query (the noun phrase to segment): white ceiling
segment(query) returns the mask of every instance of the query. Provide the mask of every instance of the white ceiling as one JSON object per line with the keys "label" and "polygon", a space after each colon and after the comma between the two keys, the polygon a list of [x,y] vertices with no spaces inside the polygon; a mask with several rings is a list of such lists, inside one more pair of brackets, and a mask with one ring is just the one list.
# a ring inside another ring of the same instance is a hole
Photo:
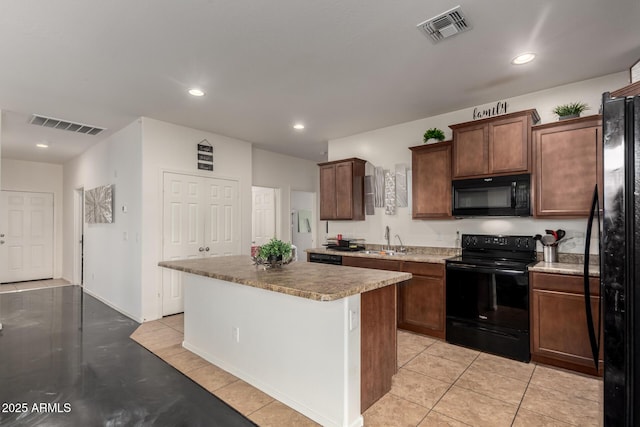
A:
{"label": "white ceiling", "polygon": [[[628,69],[640,56],[640,2],[636,0],[399,0],[271,0],[55,0],[1,0],[0,5],[0,108],[3,112],[2,157],[62,163],[141,116],[150,117],[245,140],[267,149],[313,160],[323,160],[328,140]],[[459,4],[473,29],[435,45],[416,29],[415,25]],[[85,136],[26,124],[32,113],[108,128],[99,136]],[[515,68],[509,61],[524,50],[538,53],[536,62]],[[192,98],[185,92],[195,85],[208,92],[204,98]],[[46,139],[51,145],[47,150],[36,149],[34,144]],[[291,129],[296,120],[308,126],[301,132]]]}

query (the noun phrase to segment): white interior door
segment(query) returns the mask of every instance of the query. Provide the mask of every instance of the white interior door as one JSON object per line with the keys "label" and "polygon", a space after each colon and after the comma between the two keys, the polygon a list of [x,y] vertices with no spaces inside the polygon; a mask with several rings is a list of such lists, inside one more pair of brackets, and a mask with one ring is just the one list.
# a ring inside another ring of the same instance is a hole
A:
{"label": "white interior door", "polygon": [[53,193],[44,193],[9,191],[2,191],[0,203],[0,283],[45,279],[53,277]]}
{"label": "white interior door", "polygon": [[204,178],[203,183],[204,192],[203,196],[204,218],[204,236],[205,256],[222,256],[240,254],[240,220],[238,185],[237,181]]}
{"label": "white interior door", "polygon": [[252,244],[259,246],[267,243],[276,236],[275,194],[274,188],[252,187]]}
{"label": "white interior door", "polygon": [[[240,254],[240,221],[238,185],[236,181],[186,175],[166,172],[163,178],[163,260],[171,260],[212,256]],[[174,270],[162,269],[162,315],[169,315],[184,311],[183,298],[182,273]]]}

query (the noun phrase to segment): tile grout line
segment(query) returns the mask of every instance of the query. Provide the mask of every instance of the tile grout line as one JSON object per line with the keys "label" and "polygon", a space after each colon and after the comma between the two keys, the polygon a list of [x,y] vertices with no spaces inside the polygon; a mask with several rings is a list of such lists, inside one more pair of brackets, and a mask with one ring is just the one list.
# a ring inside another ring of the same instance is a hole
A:
{"label": "tile grout line", "polygon": [[[513,421],[511,425],[513,427],[519,411],[524,400],[527,390],[529,390],[533,376],[539,365],[535,364],[534,370],[533,370],[526,387],[520,402]],[[578,427],[578,425],[568,421],[564,420],[538,412],[532,409],[522,408],[535,413],[541,416],[549,418],[559,422],[574,426]],[[542,387],[540,388],[546,389],[546,387]],[[539,385],[535,387],[540,387]]]}
{"label": "tile grout line", "polygon": [[[158,356],[155,352],[151,350],[139,342],[132,338],[135,341],[145,349],[153,354],[165,363],[171,367],[207,392],[211,394],[234,409],[236,411],[244,416],[248,419],[252,415],[272,404],[279,401],[271,396],[267,395],[273,400],[247,414],[242,414],[239,409],[216,394],[215,392],[244,380],[236,377],[236,380],[230,383],[213,390],[209,390],[197,381],[187,375],[187,373],[179,369],[163,357]],[[179,332],[183,333],[183,332],[175,329],[158,319],[166,328],[173,329]],[[155,333],[160,329],[154,329],[148,333]],[[213,366],[217,366],[207,361],[207,364]],[[189,351],[186,348],[185,351]],[[207,367],[205,366],[201,367],[202,368]]]}

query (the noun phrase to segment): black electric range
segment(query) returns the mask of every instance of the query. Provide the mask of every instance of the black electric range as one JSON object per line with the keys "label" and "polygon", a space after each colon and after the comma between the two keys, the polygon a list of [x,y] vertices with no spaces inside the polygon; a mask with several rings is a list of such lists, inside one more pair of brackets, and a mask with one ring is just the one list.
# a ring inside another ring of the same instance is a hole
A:
{"label": "black electric range", "polygon": [[523,361],[530,361],[529,334],[529,290],[528,267],[536,262],[535,240],[530,236],[476,235],[462,235],[462,255],[446,260],[446,341]]}

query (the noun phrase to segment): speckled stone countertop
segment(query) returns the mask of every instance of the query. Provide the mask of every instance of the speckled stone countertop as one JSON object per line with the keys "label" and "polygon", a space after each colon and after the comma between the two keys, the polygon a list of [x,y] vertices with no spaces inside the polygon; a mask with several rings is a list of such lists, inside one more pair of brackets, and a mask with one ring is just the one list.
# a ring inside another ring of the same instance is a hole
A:
{"label": "speckled stone countertop", "polygon": [[255,266],[249,256],[239,255],[222,257],[181,260],[159,262],[159,266],[203,276],[268,290],[319,301],[330,301],[339,299],[380,288],[410,279],[413,275],[406,273],[302,262],[294,262],[277,269],[265,269],[259,266]]}
{"label": "speckled stone countertop", "polygon": [[397,254],[391,255],[383,254],[372,249],[374,253],[355,252],[331,250],[324,248],[314,248],[305,250],[308,253],[316,253],[368,258],[384,259],[400,261],[408,261],[444,264],[446,259],[456,256],[455,250],[447,251],[437,251],[434,253],[415,253],[411,252],[404,254]]}
{"label": "speckled stone countertop", "polygon": [[[556,263],[548,263],[541,261],[529,268],[529,271],[536,272],[541,272],[582,276],[584,271],[584,267],[582,264],[570,263],[564,263],[560,262]],[[599,265],[590,264],[589,269],[589,277],[599,277]]]}

